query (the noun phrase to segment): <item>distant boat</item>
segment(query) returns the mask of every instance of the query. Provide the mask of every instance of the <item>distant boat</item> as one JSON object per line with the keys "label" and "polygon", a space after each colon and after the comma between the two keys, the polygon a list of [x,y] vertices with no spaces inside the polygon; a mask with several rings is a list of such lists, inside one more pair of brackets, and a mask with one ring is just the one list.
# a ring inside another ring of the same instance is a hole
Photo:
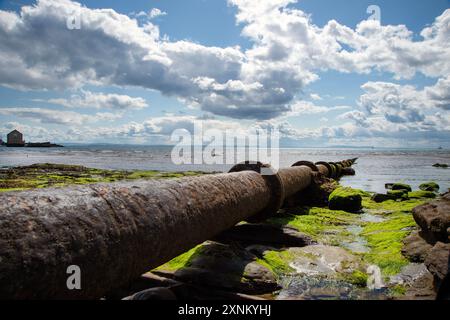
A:
{"label": "distant boat", "polygon": [[439,150],[443,150],[443,147],[441,146],[437,149]]}

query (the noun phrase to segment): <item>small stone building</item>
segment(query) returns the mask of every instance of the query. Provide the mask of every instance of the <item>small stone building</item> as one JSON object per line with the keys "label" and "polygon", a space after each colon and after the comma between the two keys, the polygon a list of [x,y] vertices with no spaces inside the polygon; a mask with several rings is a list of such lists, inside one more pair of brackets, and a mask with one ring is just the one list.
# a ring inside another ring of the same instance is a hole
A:
{"label": "small stone building", "polygon": [[7,145],[10,146],[23,146],[25,145],[25,141],[23,139],[23,134],[20,132],[16,130],[12,130],[7,136]]}

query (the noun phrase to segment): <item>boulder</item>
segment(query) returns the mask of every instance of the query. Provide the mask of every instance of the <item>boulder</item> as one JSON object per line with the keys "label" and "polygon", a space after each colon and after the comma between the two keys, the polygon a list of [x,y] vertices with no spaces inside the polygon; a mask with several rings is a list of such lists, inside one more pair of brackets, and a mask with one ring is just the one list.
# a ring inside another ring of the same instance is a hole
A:
{"label": "boulder", "polygon": [[419,206],[413,209],[413,216],[416,222],[421,228],[424,235],[429,241],[434,242],[440,241],[443,242],[449,242],[449,235],[448,230],[450,227],[450,193],[448,193],[441,198]]}
{"label": "boulder", "polygon": [[393,200],[392,196],[387,194],[376,193],[370,198],[374,201],[378,203],[384,202],[389,200]]}
{"label": "boulder", "polygon": [[386,183],[385,185],[385,189],[392,190],[392,185],[393,187],[394,183]]}
{"label": "boulder", "polygon": [[437,183],[433,182],[426,182],[428,183],[424,183],[419,186],[419,189],[425,191],[438,192],[440,188],[440,187]]}
{"label": "boulder", "polygon": [[400,199],[403,200],[407,200],[408,198],[408,191],[404,189],[399,189],[401,190],[388,190],[387,195],[391,197],[394,200]]}
{"label": "boulder", "polygon": [[434,277],[435,288],[438,293],[438,297],[441,296],[449,296],[450,286],[450,244],[446,243],[438,242],[430,251],[425,261],[425,265]]}
{"label": "boulder", "polygon": [[315,243],[310,237],[294,228],[288,227],[282,227],[266,224],[252,224],[248,223],[246,224],[238,225],[218,235],[214,240],[225,243],[239,242],[244,246],[254,245],[255,244],[268,245],[274,247],[301,247]]}
{"label": "boulder", "polygon": [[350,188],[340,187],[331,193],[329,197],[329,208],[332,210],[341,210],[354,213],[359,212],[362,208],[362,196],[361,198],[362,191]]}
{"label": "boulder", "polygon": [[419,232],[415,232],[410,235],[403,240],[404,245],[402,249],[402,254],[410,260],[410,261],[419,263],[420,262],[424,262],[429,252],[433,247],[433,245],[428,243],[426,240],[421,237]]}
{"label": "boulder", "polygon": [[411,186],[407,184],[401,183],[394,183],[392,186],[392,190],[408,190],[406,191],[411,192],[412,190]]}

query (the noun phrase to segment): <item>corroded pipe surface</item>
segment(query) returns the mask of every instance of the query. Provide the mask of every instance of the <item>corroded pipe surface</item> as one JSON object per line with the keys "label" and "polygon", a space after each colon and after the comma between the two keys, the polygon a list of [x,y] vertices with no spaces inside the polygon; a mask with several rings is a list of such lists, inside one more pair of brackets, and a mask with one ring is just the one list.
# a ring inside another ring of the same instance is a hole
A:
{"label": "corroded pipe surface", "polygon": [[[244,167],[240,172],[186,178],[174,180],[155,180],[124,182],[4,193],[0,195],[0,299],[98,299],[114,289],[127,284],[144,273],[172,259],[182,253],[232,227],[241,221],[275,212],[278,206],[285,198],[303,190],[311,184],[314,165],[299,163],[299,166],[281,170],[274,176],[264,176],[257,172],[249,171]],[[67,268],[72,265],[80,266],[81,272],[81,290],[68,290],[67,285]],[[327,176],[332,176],[330,164],[317,164],[317,170]],[[354,159],[341,163],[344,168],[352,165]]]}
{"label": "corroded pipe surface", "polygon": [[350,167],[356,162],[357,158],[346,160],[339,162],[335,163],[331,162],[330,163],[326,162],[317,162],[316,165],[320,173],[325,176],[331,178],[339,178],[341,175],[344,168],[346,168]]}
{"label": "corroded pipe surface", "polygon": [[[120,286],[156,267],[264,209],[270,200],[271,191],[262,176],[254,172],[246,172],[170,180],[139,181],[87,186],[8,193],[1,195],[0,212],[0,299],[56,298],[60,299],[81,298],[93,299],[102,297],[109,290]],[[67,268],[71,265],[78,265],[81,269],[81,290],[68,290],[66,283],[68,277]]]}
{"label": "corroded pipe surface", "polygon": [[297,167],[293,167],[279,170],[278,173],[284,186],[285,196],[287,198],[295,194],[300,191],[305,189],[311,184],[312,180],[312,171],[309,167],[305,166],[299,166]]}

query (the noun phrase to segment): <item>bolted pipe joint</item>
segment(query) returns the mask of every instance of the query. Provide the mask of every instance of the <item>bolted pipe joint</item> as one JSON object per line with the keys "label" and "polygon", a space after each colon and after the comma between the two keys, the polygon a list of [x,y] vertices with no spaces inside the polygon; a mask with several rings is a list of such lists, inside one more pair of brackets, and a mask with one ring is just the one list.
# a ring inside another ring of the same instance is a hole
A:
{"label": "bolted pipe joint", "polygon": [[[316,176],[330,177],[336,175],[336,166],[325,162],[316,163],[299,162],[292,167],[275,172],[269,165],[246,162],[235,166],[230,173],[209,175],[169,180],[124,181],[106,184],[98,184],[1,193],[0,201],[0,299],[98,299],[115,289],[126,285],[144,273],[169,261],[179,255],[243,221],[259,221],[275,214],[286,199],[308,188],[315,180]],[[70,290],[67,286],[67,269],[73,265],[79,267],[82,275],[81,290]],[[345,167],[354,163],[353,159],[341,164]]]}
{"label": "bolted pipe joint", "polygon": [[254,215],[245,220],[252,223],[260,222],[265,220],[275,215],[282,206],[283,202],[285,198],[285,188],[280,176],[280,173],[268,164],[264,164],[260,162],[245,161],[234,166],[230,169],[229,173],[234,173],[248,171],[252,171],[260,174],[267,184],[271,191],[271,195],[268,206],[261,211]]}

